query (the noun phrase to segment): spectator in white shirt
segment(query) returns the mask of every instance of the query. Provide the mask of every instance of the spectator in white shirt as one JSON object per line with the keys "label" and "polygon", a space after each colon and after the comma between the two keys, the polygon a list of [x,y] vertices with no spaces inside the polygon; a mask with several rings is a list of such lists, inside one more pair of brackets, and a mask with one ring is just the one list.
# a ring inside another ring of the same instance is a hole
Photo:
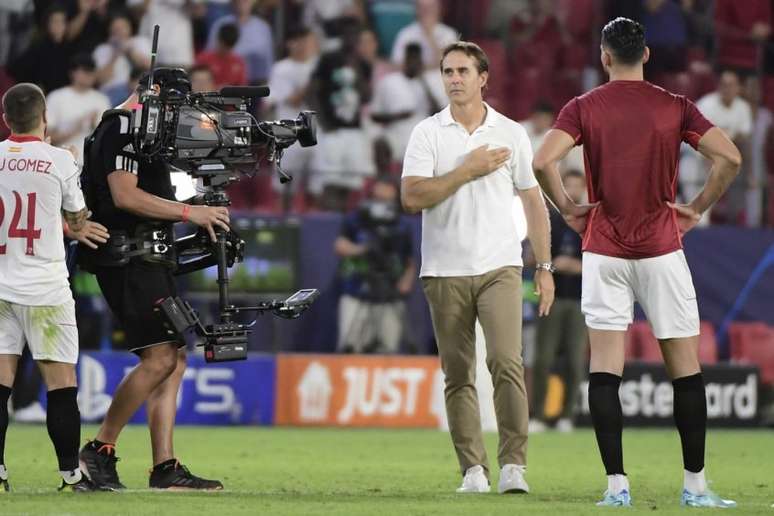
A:
{"label": "spectator in white shirt", "polygon": [[141,19],[140,28],[138,33],[148,38],[152,38],[154,26],[158,24],[160,28],[160,35],[158,45],[158,66],[179,66],[187,68],[193,64],[194,59],[193,32],[191,16],[189,9],[189,4],[198,4],[201,0],[127,0],[127,6],[133,9]]}
{"label": "spectator in white shirt", "polygon": [[[295,119],[300,111],[309,109],[306,99],[311,76],[316,66],[319,52],[315,34],[305,26],[289,30],[286,39],[287,57],[277,62],[272,68],[269,83],[271,94],[267,101],[268,105],[274,107],[276,119]],[[311,163],[313,148],[293,145],[285,150],[281,163],[282,169],[295,178],[286,188],[281,187],[276,174],[274,184],[275,189],[289,192],[296,189],[304,182]]]}
{"label": "spectator in white shirt", "polygon": [[410,43],[418,43],[422,48],[423,61],[426,68],[438,68],[440,57],[444,48],[459,39],[457,32],[450,27],[440,22],[441,14],[441,8],[439,0],[416,0],[417,21],[404,28],[398,33],[392,49],[391,60],[396,64],[400,65],[405,55],[405,47]]}
{"label": "spectator in white shirt", "polygon": [[405,47],[405,56],[402,70],[387,75],[377,84],[370,108],[372,119],[383,127],[383,133],[390,145],[393,156],[403,157],[413,128],[425,118],[438,112],[446,103],[443,83],[437,70],[425,72],[423,67],[422,48],[418,43],[411,43]]}
{"label": "spectator in white shirt", "polygon": [[119,11],[111,16],[109,24],[109,38],[107,42],[101,44],[95,49],[93,56],[97,69],[97,76],[101,91],[105,92],[111,88],[128,82],[130,77],[132,68],[145,69],[149,68],[151,57],[151,43],[146,37],[134,35],[132,21],[128,13]]}
{"label": "spectator in white shirt", "polygon": [[[752,111],[748,102],[741,97],[741,82],[736,72],[728,70],[721,74],[717,91],[708,94],[697,101],[696,106],[702,114],[713,124],[723,130],[740,150],[743,157],[742,173],[738,175],[719,203],[703,214],[701,225],[708,225],[711,211],[715,220],[730,224],[741,224],[744,214],[748,169],[749,146],[753,123]],[[709,170],[710,163],[693,150],[685,150],[684,144],[684,153],[680,163],[680,173],[679,177],[682,195],[686,202],[691,202],[702,188]]]}
{"label": "spectator in white shirt", "polygon": [[70,69],[71,85],[55,90],[49,94],[46,101],[47,109],[46,113],[48,134],[52,145],[69,148],[75,155],[78,162],[82,164],[83,148],[83,141],[96,126],[104,110],[111,109],[107,96],[95,89],[96,75],[94,62],[91,56],[87,54],[79,54],[73,57]]}

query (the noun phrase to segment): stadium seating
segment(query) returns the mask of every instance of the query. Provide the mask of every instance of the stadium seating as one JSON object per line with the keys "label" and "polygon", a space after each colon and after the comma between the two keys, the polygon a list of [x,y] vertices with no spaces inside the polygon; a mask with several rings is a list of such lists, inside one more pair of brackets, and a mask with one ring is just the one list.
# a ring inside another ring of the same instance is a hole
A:
{"label": "stadium seating", "polygon": [[508,84],[506,81],[508,76],[507,57],[505,46],[501,40],[488,38],[486,39],[476,39],[475,41],[488,56],[491,79],[488,83],[486,94],[486,100],[496,111],[505,112],[506,99],[508,95]]}
{"label": "stadium seating", "polygon": [[753,322],[745,323],[732,323],[729,327],[730,351],[732,362],[757,365],[760,369],[761,381],[765,384],[774,385],[774,328],[762,323]]}

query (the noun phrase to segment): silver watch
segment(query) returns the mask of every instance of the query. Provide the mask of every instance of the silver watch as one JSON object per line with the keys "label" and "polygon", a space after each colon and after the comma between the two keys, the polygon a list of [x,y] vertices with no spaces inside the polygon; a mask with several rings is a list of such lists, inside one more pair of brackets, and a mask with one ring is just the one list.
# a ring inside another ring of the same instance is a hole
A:
{"label": "silver watch", "polygon": [[556,268],[551,262],[540,262],[542,263],[537,263],[535,267],[536,271],[539,270],[544,270],[553,273],[555,272]]}

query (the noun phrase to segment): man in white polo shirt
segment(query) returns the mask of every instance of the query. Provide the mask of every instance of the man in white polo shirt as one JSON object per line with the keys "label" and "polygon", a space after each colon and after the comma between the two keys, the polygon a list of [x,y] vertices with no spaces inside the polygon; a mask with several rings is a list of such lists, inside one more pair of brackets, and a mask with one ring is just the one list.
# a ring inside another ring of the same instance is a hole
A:
{"label": "man in white polo shirt", "polygon": [[539,265],[535,277],[540,316],[548,314],[554,298],[548,216],[543,198],[531,168],[532,148],[524,127],[500,114],[483,102],[482,93],[489,79],[487,55],[476,44],[460,41],[443,49],[441,71],[450,106],[419,123],[412,133],[405,156],[402,183],[402,203],[408,212],[423,212],[421,279],[430,308],[445,381],[445,400],[451,436],[464,477],[458,492],[489,492],[488,462],[483,441],[475,383],[475,320],[479,320],[486,338],[487,364],[492,376],[499,435],[498,461],[501,468],[498,490],[502,493],[526,493],[529,489],[525,480],[528,412],[521,354],[522,295],[521,290],[521,247],[512,213],[515,191],[519,191],[527,219],[529,238]]}

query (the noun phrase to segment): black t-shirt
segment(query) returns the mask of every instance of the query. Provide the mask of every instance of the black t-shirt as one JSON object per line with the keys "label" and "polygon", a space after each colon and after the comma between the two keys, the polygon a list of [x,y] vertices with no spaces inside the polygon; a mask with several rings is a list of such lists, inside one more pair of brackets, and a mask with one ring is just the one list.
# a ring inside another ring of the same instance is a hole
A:
{"label": "black t-shirt", "polygon": [[128,111],[119,116],[114,112],[109,112],[95,131],[94,140],[89,151],[88,162],[88,176],[84,182],[88,207],[93,213],[91,219],[101,223],[109,229],[118,229],[125,230],[133,235],[139,223],[152,221],[119,209],[114,204],[107,181],[108,175],[117,170],[123,170],[135,174],[138,179],[137,187],[150,194],[169,200],[175,200],[169,169],[166,163],[157,158],[146,160],[139,157],[134,150],[133,140],[129,127]]}
{"label": "black t-shirt", "polygon": [[[582,240],[580,236],[566,224],[562,217],[554,210],[551,211],[551,255],[553,259],[559,256],[566,256],[579,259],[582,259]],[[580,274],[569,274],[557,272],[554,274],[555,288],[555,294],[557,298],[581,300],[582,282]]]}
{"label": "black t-shirt", "polygon": [[321,57],[315,73],[317,85],[317,98],[320,108],[320,121],[323,127],[328,130],[333,130],[341,128],[360,128],[360,114],[363,106],[369,99],[370,66],[360,58],[338,51],[325,54]]}

